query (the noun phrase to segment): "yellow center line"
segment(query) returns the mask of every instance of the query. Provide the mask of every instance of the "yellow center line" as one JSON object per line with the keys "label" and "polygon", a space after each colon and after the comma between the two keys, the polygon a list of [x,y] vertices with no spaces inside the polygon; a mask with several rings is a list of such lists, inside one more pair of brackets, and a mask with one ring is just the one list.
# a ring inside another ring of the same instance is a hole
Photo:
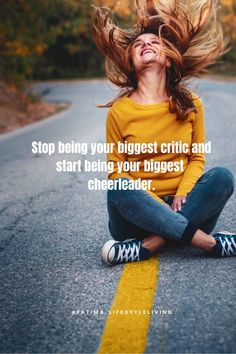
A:
{"label": "yellow center line", "polygon": [[148,330],[151,317],[150,313],[153,307],[153,302],[157,284],[158,268],[158,258],[156,257],[145,261],[140,262],[128,263],[125,266],[119,281],[115,297],[107,318],[99,348],[97,353],[144,353],[146,345]]}

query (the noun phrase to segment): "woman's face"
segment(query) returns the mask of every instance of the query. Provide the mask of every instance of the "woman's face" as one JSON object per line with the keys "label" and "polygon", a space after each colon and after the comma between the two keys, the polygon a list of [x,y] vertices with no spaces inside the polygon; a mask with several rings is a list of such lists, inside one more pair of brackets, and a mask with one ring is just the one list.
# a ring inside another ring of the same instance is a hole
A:
{"label": "woman's face", "polygon": [[154,63],[159,64],[160,67],[169,67],[170,63],[167,59],[165,54],[163,50],[163,45],[160,39],[157,35],[150,33],[146,33],[141,35],[140,35],[133,41],[131,49],[131,58],[134,68],[136,72],[145,67],[149,63]]}

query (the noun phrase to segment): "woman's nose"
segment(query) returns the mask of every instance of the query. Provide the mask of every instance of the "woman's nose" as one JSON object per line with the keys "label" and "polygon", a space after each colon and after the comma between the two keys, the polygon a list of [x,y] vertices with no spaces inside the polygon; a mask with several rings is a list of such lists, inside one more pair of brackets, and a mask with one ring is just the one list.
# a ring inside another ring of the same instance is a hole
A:
{"label": "woman's nose", "polygon": [[150,42],[148,41],[144,42],[143,41],[143,46],[150,44]]}

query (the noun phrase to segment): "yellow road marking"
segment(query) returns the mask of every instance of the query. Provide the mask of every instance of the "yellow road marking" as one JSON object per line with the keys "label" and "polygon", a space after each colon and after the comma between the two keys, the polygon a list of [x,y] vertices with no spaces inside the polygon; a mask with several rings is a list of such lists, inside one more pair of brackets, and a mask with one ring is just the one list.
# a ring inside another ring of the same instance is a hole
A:
{"label": "yellow road marking", "polygon": [[[144,353],[146,346],[147,336],[151,315],[146,312],[151,312],[153,306],[153,302],[157,284],[158,266],[158,258],[156,257],[145,261],[140,262],[128,263],[125,266],[118,285],[115,297],[107,318],[98,353]],[[116,314],[116,310],[124,310],[122,311],[128,310],[129,314]],[[139,313],[144,310],[146,314],[141,314]],[[134,314],[134,310],[140,311],[138,313]],[[133,310],[133,314],[130,315],[131,310]]]}

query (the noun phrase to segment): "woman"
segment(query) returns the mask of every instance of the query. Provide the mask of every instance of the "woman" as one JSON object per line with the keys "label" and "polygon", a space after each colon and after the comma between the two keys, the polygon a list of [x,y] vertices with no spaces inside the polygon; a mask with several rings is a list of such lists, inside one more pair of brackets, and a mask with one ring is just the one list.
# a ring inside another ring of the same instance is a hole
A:
{"label": "woman", "polygon": [[[95,8],[93,19],[93,29],[94,39],[99,49],[106,58],[105,65],[107,76],[113,83],[125,89],[115,100],[101,107],[110,107],[107,117],[106,129],[107,143],[113,144],[114,150],[107,154],[108,160],[114,162],[114,171],[108,174],[108,178],[119,183],[120,188],[108,189],[107,202],[109,217],[109,230],[113,238],[105,243],[102,250],[102,260],[110,265],[147,259],[169,240],[194,246],[216,256],[231,256],[236,254],[236,235],[227,233],[211,233],[221,212],[234,189],[234,179],[232,173],[225,168],[216,167],[203,174],[205,159],[201,151],[193,150],[194,143],[198,146],[205,142],[204,118],[204,108],[201,99],[187,89],[186,79],[202,74],[207,66],[215,61],[226,49],[227,43],[223,38],[221,25],[216,21],[216,6],[213,1],[205,0],[188,2],[188,7],[182,2],[170,0],[163,5],[160,1],[136,1],[137,24],[133,29],[123,30],[114,23],[107,8]],[[149,180],[149,189],[128,189],[131,180]],[[130,145],[139,143],[145,150],[137,154],[133,151],[122,151],[120,143]],[[170,168],[164,173],[147,168],[149,162],[154,164],[169,163]],[[136,170],[119,168],[124,161],[136,163]],[[155,143],[165,150],[151,149]],[[187,145],[187,152],[180,149]]]}

